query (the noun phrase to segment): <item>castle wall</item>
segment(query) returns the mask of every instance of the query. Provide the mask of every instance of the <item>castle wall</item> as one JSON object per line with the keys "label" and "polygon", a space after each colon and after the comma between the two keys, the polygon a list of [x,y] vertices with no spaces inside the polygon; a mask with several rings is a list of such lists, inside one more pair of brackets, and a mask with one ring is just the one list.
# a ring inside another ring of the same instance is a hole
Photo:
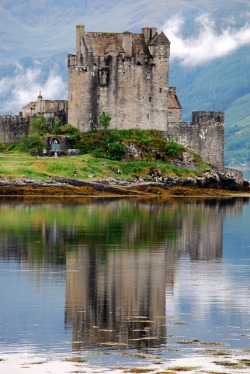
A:
{"label": "castle wall", "polygon": [[224,161],[224,112],[200,112],[192,112],[192,120],[191,124],[185,123],[168,123],[166,134],[167,138],[173,135],[177,138],[177,142],[187,147],[192,149],[201,156],[203,160],[216,166],[223,165]]}
{"label": "castle wall", "polygon": [[[125,59],[110,55],[108,59],[102,58],[95,58],[93,67],[69,66],[69,122],[77,127],[82,131],[87,131],[92,130],[98,127],[98,119],[102,111],[107,112],[111,115],[112,119],[110,124],[110,128],[128,129],[130,128],[153,129],[153,128],[165,131],[167,119],[167,90],[162,88],[164,87],[163,78],[157,83],[153,83],[152,79],[158,80],[160,74],[161,66],[141,65],[136,63],[135,58]],[[75,60],[71,55],[70,61]]]}
{"label": "castle wall", "polygon": [[3,143],[8,144],[15,143],[19,141],[21,137],[28,134],[29,128],[29,124],[27,120],[21,116],[15,115],[16,116],[8,115],[4,115],[0,116],[0,139]]}

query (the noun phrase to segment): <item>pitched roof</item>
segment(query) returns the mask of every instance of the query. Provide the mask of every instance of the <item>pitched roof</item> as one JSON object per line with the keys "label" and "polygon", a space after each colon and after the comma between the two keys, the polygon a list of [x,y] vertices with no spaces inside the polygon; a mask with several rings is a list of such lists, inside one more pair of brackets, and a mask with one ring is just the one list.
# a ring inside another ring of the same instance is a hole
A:
{"label": "pitched roof", "polygon": [[[84,36],[85,36],[83,41],[86,48],[89,52],[93,52],[94,56],[103,56],[111,52],[119,54],[120,53],[124,53],[123,44],[123,33],[114,33],[92,32],[85,32]],[[141,34],[135,34],[131,33],[132,37],[132,54],[136,54],[142,51],[144,53],[148,54],[149,52],[147,47],[143,39]]]}
{"label": "pitched roof", "polygon": [[168,97],[167,102],[168,100],[168,108],[171,109],[181,109],[182,107],[177,96],[177,95],[173,94],[175,95],[169,94]]}

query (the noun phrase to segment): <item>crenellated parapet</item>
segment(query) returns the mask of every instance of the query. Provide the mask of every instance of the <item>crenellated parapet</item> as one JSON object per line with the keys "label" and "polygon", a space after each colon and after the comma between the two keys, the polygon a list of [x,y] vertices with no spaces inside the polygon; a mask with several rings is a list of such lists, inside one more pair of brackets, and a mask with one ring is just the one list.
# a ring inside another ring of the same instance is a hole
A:
{"label": "crenellated parapet", "polygon": [[0,118],[0,139],[3,143],[8,144],[10,144],[18,142],[22,136],[27,135],[29,130],[29,121],[26,117],[25,119],[21,114],[19,115],[1,115]]}

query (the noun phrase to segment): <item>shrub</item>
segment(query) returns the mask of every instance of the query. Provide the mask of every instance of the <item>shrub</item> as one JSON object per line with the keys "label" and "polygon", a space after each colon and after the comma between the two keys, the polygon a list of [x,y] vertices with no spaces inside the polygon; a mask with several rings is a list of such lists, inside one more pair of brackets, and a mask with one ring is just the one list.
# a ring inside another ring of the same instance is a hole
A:
{"label": "shrub", "polygon": [[177,156],[179,154],[183,147],[180,145],[174,142],[168,142],[166,150],[166,154],[170,156]]}
{"label": "shrub", "polygon": [[98,125],[104,126],[102,127],[105,129],[107,129],[109,125],[111,120],[111,115],[110,117],[109,113],[103,112],[102,113],[99,118],[98,121]]}
{"label": "shrub", "polygon": [[127,153],[128,151],[126,147],[123,143],[119,142],[112,142],[114,143],[110,143],[107,148],[107,157],[110,159],[119,161],[123,159],[123,158]]}
{"label": "shrub", "polygon": [[36,133],[32,134],[32,133],[22,138],[22,144],[23,150],[34,156],[41,155],[43,154],[43,152],[45,145],[43,138],[38,134]]}
{"label": "shrub", "polygon": [[44,134],[50,133],[50,129],[51,125],[49,121],[48,122],[44,116],[39,116],[32,118],[30,121],[30,133],[35,134],[35,133],[41,136],[46,135]]}

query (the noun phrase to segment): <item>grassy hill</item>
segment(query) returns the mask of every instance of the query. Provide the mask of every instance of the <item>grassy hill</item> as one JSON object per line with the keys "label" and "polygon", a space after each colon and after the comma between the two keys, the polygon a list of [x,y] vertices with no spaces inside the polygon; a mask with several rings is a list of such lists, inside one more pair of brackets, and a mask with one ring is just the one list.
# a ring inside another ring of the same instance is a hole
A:
{"label": "grassy hill", "polygon": [[80,155],[76,156],[52,157],[31,156],[26,153],[20,151],[22,145],[12,146],[0,154],[0,175],[3,177],[26,177],[45,180],[55,176],[83,179],[105,179],[109,178],[132,179],[138,179],[147,177],[151,175],[168,176],[177,176],[182,177],[200,175],[204,169],[211,168],[199,156],[190,150],[176,143],[166,141],[161,135],[161,131],[125,130],[121,131],[117,130],[106,130],[86,133],[74,133],[69,136],[71,140],[71,145],[75,147],[80,151]]}

